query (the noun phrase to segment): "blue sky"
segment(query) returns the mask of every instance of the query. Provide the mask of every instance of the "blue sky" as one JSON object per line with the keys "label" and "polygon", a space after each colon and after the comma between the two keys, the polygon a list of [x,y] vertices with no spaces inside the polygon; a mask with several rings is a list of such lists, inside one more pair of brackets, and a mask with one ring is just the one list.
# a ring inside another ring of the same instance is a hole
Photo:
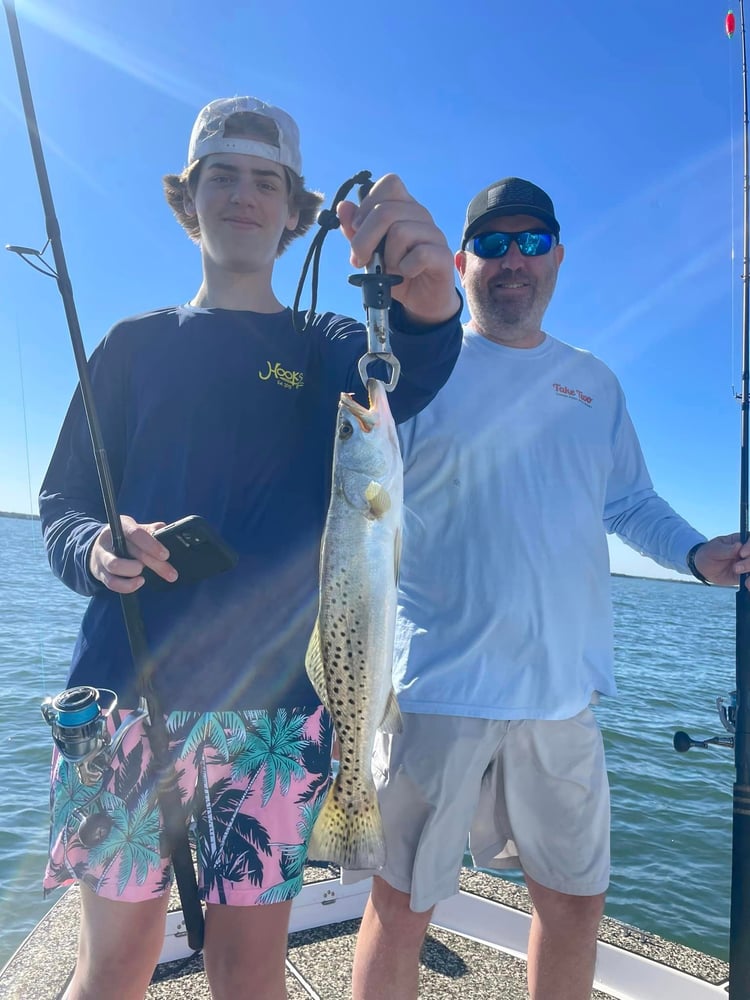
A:
{"label": "blue sky", "polygon": [[[736,530],[738,524],[739,410],[741,311],[742,117],[740,44],[724,37],[725,6],[715,1],[634,0],[614,6],[586,0],[515,3],[479,0],[461,5],[385,0],[359,9],[336,0],[317,5],[290,2],[208,5],[186,0],[64,0],[18,0],[18,13],[55,203],[87,352],[123,316],[188,300],[199,285],[199,254],[174,221],[161,193],[161,176],[183,168],[192,121],[201,106],[219,95],[250,94],[285,107],[300,123],[306,180],[330,197],[342,180],[361,169],[399,173],[456,247],[466,204],[480,188],[505,175],[528,177],[546,188],[555,202],[567,255],[544,328],[565,341],[591,350],[611,366],[622,382],[656,488],[677,510],[708,535]],[[35,496],[77,377],[57,286],[8,253],[0,253],[0,510],[35,510]],[[44,224],[4,19],[0,24],[0,244],[43,245]],[[319,305],[361,316],[361,294],[349,286],[347,241],[334,232],[324,252]],[[281,258],[274,287],[280,298],[291,304],[307,240]],[[618,544],[613,547],[613,570],[663,574]]]}

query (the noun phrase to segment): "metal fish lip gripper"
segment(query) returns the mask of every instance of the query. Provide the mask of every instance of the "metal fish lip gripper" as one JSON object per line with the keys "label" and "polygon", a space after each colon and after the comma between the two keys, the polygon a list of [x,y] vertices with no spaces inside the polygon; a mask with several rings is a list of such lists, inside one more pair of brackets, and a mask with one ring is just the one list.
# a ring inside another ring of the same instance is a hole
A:
{"label": "metal fish lip gripper", "polygon": [[[390,348],[388,315],[391,302],[391,288],[404,280],[401,276],[387,274],[384,265],[384,249],[385,239],[382,239],[365,268],[365,273],[352,275],[348,279],[351,284],[362,288],[363,302],[366,314],[367,340],[367,352],[359,359],[358,370],[363,383],[367,385],[369,365],[375,361],[382,361],[390,367],[390,380],[385,384],[387,391],[391,391],[396,387],[400,374],[400,364]],[[367,195],[372,183],[361,184],[358,192],[360,201]]]}
{"label": "metal fish lip gripper", "polygon": [[367,385],[369,365],[374,361],[380,360],[390,366],[390,378],[386,385],[387,391],[392,391],[397,384],[400,374],[400,363],[390,348],[388,315],[391,302],[390,288],[403,280],[400,276],[386,274],[382,261],[382,254],[379,250],[374,253],[363,274],[357,274],[349,276],[349,282],[362,288],[363,300],[366,313],[367,341],[367,352],[358,361],[358,368],[363,384]]}

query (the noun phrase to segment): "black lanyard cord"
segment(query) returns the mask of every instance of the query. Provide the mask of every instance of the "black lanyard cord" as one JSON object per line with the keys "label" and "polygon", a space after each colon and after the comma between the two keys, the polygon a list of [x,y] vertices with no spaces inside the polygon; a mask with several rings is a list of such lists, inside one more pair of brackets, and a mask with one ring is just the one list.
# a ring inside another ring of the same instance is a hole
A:
{"label": "black lanyard cord", "polygon": [[[330,208],[322,210],[318,216],[317,221],[320,228],[311,243],[303,265],[293,305],[293,320],[295,330],[299,333],[304,332],[314,316],[317,303],[320,259],[323,243],[328,232],[339,227],[340,222],[336,214],[336,207],[349,193],[354,186],[366,184],[371,181],[371,172],[364,170],[356,174],[341,185],[334,197]],[[309,268],[312,263],[311,304],[305,315],[304,323],[300,323],[299,306]]]}

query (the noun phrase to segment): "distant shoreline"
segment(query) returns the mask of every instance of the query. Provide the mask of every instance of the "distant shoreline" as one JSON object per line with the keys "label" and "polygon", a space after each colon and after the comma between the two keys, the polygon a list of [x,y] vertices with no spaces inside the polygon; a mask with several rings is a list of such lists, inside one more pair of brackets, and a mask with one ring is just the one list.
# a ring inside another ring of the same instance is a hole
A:
{"label": "distant shoreline", "polygon": [[[611,572],[610,576],[631,579],[653,580],[660,582],[683,584],[687,584],[692,585],[698,581],[687,578],[683,580],[677,579],[641,576],[641,575]],[[0,511],[0,517],[15,519],[35,520],[39,520],[39,514],[34,514]]]}
{"label": "distant shoreline", "polygon": [[700,583],[699,581],[689,578],[681,579],[654,577],[649,577],[640,575],[611,572],[610,575],[614,577],[619,577],[629,579],[635,579],[648,580],[656,582],[662,582],[692,585]]}

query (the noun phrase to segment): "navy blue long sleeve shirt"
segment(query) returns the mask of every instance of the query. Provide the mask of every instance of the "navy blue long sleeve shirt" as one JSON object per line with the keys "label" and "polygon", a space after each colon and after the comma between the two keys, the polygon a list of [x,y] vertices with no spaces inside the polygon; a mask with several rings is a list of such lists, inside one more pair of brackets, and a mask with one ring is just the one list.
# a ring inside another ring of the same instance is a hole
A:
{"label": "navy blue long sleeve shirt", "polygon": [[[144,587],[137,593],[154,667],[152,683],[164,710],[212,711],[233,708],[313,707],[319,703],[304,671],[304,655],[316,615],[319,547],[329,496],[335,418],[340,391],[352,392],[367,403],[356,364],[366,349],[364,327],[351,319],[329,313],[317,315],[304,334],[294,331],[290,309],[274,314],[176,307],[138,316],[115,325],[94,352],[88,366],[120,512],[140,522],[174,521],[190,514],[202,514],[240,556],[236,568],[199,583],[159,591]],[[79,389],[71,404],[42,487],[39,506],[46,547],[53,571],[73,590],[91,597],[74,651],[69,684],[113,689],[124,708],[137,705],[138,689],[118,596],[96,581],[87,570],[90,549],[106,518]],[[458,355],[462,334],[458,316],[440,327],[410,331],[398,304],[392,308],[392,349],[403,366],[400,380],[389,401],[397,423],[419,412],[445,383]]]}

